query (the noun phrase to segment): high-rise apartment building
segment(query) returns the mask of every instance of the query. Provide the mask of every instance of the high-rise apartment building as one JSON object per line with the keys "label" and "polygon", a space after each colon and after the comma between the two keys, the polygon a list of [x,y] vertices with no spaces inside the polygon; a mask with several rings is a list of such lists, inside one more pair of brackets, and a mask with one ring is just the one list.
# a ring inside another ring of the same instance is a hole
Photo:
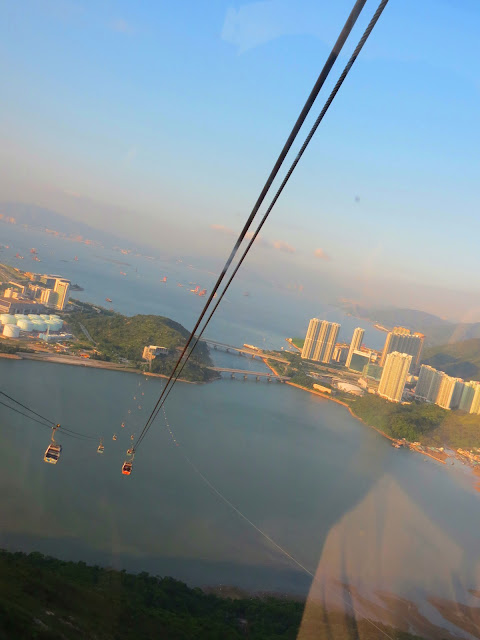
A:
{"label": "high-rise apartment building", "polygon": [[312,357],[312,360],[316,361],[320,361],[322,358],[327,340],[329,331],[329,323],[327,321],[323,320],[320,325]]}
{"label": "high-rise apartment building", "polygon": [[302,350],[301,354],[301,358],[306,359],[311,359],[316,341],[318,336],[318,332],[320,325],[321,321],[316,318],[312,318],[309,323],[306,336]]}
{"label": "high-rise apartment building", "polygon": [[324,363],[330,363],[332,356],[335,347],[340,326],[338,323],[332,323],[325,320],[321,321],[313,317],[310,321],[301,355],[302,358],[317,361]]}
{"label": "high-rise apartment building", "polygon": [[326,364],[330,363],[337,339],[340,328],[340,324],[336,323],[329,323],[329,328],[325,345],[321,358],[321,362]]}
{"label": "high-rise apartment building", "polygon": [[436,404],[441,407],[448,410],[457,407],[460,400],[463,386],[463,381],[453,377],[444,374],[441,381],[436,401]]}
{"label": "high-rise apartment building", "polygon": [[395,351],[387,355],[380,382],[378,392],[379,395],[391,401],[398,402],[402,400],[403,393],[406,381],[412,361],[412,355]]}
{"label": "high-rise apartment building", "polygon": [[464,380],[457,378],[451,400],[450,407],[452,409],[458,409],[462,397],[465,384]]}
{"label": "high-rise apartment building", "polygon": [[472,405],[477,387],[480,387],[480,382],[474,381],[469,381],[464,384],[459,404],[459,409],[466,412],[471,412]]}
{"label": "high-rise apartment building", "polygon": [[363,339],[364,335],[364,329],[360,328],[355,328],[347,357],[345,367],[350,368],[351,361],[354,351],[359,350],[362,344]]}
{"label": "high-rise apartment building", "polygon": [[402,327],[395,327],[392,331],[388,333],[382,355],[380,365],[384,366],[389,353],[396,352],[408,354],[412,356],[411,371],[415,370],[419,366],[424,340],[424,335],[420,333],[411,333],[410,330]]}
{"label": "high-rise apartment building", "polygon": [[349,344],[343,343],[337,343],[334,348],[332,357],[332,361],[342,364],[341,363],[345,364],[349,349]]}
{"label": "high-rise apartment building", "polygon": [[469,412],[472,414],[480,414],[480,384],[477,384],[476,388],[475,386],[475,391]]}
{"label": "high-rise apartment building", "polygon": [[57,298],[55,302],[55,307],[60,310],[63,310],[69,299],[70,281],[66,279],[60,278],[56,278],[54,287],[54,291],[57,295]]}
{"label": "high-rise apartment building", "polygon": [[436,403],[437,399],[438,393],[442,379],[445,374],[428,365],[421,365],[415,392],[415,398],[421,400],[432,403]]}

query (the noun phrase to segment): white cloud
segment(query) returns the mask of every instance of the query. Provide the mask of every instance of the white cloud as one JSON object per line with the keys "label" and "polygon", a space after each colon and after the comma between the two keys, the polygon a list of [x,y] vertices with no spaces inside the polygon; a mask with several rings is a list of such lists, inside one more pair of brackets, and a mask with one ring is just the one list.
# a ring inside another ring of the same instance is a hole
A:
{"label": "white cloud", "polygon": [[210,227],[212,230],[229,235],[234,235],[236,232],[232,229],[224,225],[218,224],[211,224]]}
{"label": "white cloud", "polygon": [[290,254],[295,253],[296,249],[291,245],[283,241],[277,240],[275,241],[274,241],[272,246],[276,249],[283,252],[290,253]]}
{"label": "white cloud", "polygon": [[319,259],[327,261],[331,260],[330,256],[321,248],[317,248],[314,252],[315,257]]}

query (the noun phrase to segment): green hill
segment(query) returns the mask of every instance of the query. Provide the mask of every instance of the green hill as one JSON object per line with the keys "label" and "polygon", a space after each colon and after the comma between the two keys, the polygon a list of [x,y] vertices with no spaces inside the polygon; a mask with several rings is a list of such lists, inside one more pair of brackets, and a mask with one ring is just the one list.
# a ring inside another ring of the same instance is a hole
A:
{"label": "green hill", "polygon": [[[302,618],[305,603],[286,598],[254,597],[243,594],[234,598],[221,598],[197,588],[193,589],[171,578],[153,577],[146,573],[135,575],[96,566],[88,566],[83,562],[65,562],[37,553],[10,553],[0,550],[0,640],[83,640],[87,638],[99,640],[250,640],[296,640]],[[422,640],[417,636],[396,630],[379,622],[374,626],[367,620],[358,620],[333,612],[323,616],[320,609],[315,637],[319,639],[333,638],[340,640],[359,638],[373,640],[382,636],[397,640]]]}
{"label": "green hill", "polygon": [[[142,315],[128,316],[75,301],[75,305],[82,310],[70,314],[65,318],[72,331],[87,348],[98,350],[96,358],[111,361],[127,360],[134,366],[141,366],[143,349],[147,345],[162,346],[170,350],[169,356],[158,356],[152,363],[152,373],[170,374],[179,356],[179,349],[185,345],[189,332],[180,324],[166,317],[151,315]],[[182,372],[182,378],[191,381],[206,381],[218,378],[218,374],[209,368],[212,364],[206,343],[200,342]],[[85,330],[92,339],[94,344],[86,342]]]}
{"label": "green hill", "polygon": [[422,362],[443,371],[449,375],[462,378],[466,380],[475,379],[480,379],[480,338],[472,338],[472,339],[426,348],[423,353]]}

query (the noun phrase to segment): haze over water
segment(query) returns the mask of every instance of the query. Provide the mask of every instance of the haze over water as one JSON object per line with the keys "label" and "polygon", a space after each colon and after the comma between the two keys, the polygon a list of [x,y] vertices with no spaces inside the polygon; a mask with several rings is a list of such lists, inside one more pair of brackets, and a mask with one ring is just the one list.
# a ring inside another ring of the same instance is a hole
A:
{"label": "haze over water", "polygon": [[[164,382],[131,374],[44,363],[0,360],[1,387],[48,417],[78,431],[104,436],[105,455],[96,454],[97,442],[57,437],[65,447],[59,464],[53,468],[42,461],[50,432],[0,406],[4,450],[9,451],[0,468],[0,480],[5,488],[0,545],[12,549],[36,550],[60,557],[184,579],[191,584],[229,584],[256,590],[267,590],[329,597],[337,580],[350,584],[370,596],[378,589],[415,600],[433,621],[439,618],[425,598],[435,594],[458,602],[473,603],[468,590],[476,588],[480,581],[479,498],[466,474],[456,467],[446,467],[411,452],[393,449],[388,441],[350,416],[345,408],[285,385],[225,380],[206,385],[177,384],[165,407],[177,448],[161,414],[137,453],[133,475],[127,479],[119,473],[132,432],[138,434]],[[168,272],[157,262],[46,238],[43,252],[41,264],[20,261],[18,267],[59,272],[86,289],[73,295],[101,304],[106,296],[113,298],[115,308],[126,313],[154,313],[165,315],[190,326],[203,301],[174,283],[196,281],[208,287],[205,274],[196,272],[187,280],[185,265],[168,264]],[[298,334],[308,319],[308,304],[288,305],[271,292],[251,289],[249,298],[234,290],[220,317],[208,332],[210,337],[238,344],[251,341],[261,346],[285,346],[284,337]],[[315,582],[216,495],[196,471],[195,467],[242,513],[318,578]],[[222,365],[261,367],[260,363],[224,354],[215,356]],[[384,335],[368,326],[367,344],[381,346]],[[327,317],[355,326],[360,323],[329,308]],[[105,261],[105,256],[132,264],[127,268]],[[158,282],[165,274],[170,278],[166,287]],[[61,262],[78,254],[79,262]],[[31,240],[24,236],[25,254]],[[12,263],[3,252],[0,260]],[[350,339],[350,328],[341,336]]]}

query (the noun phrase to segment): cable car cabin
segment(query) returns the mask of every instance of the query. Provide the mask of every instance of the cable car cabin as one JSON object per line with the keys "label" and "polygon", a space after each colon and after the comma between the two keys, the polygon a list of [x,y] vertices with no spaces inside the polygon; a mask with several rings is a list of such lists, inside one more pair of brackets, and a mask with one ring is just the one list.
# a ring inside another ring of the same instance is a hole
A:
{"label": "cable car cabin", "polygon": [[97,449],[97,451],[99,454],[103,454],[104,452],[104,448],[105,448],[103,444],[100,444]]}
{"label": "cable car cabin", "polygon": [[130,475],[132,471],[133,463],[130,461],[125,461],[122,467],[122,474],[125,475]]}
{"label": "cable car cabin", "polygon": [[60,456],[62,450],[62,446],[58,444],[50,444],[45,452],[44,461],[51,464],[56,464]]}

